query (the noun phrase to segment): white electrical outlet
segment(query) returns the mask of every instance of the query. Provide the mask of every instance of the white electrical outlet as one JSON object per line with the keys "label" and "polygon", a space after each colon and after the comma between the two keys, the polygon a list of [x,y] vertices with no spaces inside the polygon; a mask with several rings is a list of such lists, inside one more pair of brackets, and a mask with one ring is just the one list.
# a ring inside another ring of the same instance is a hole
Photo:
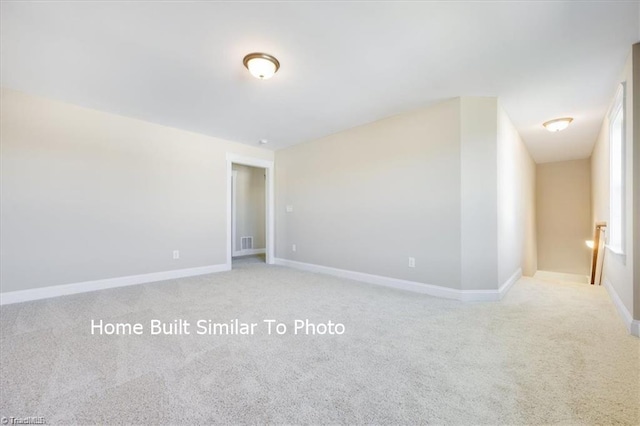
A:
{"label": "white electrical outlet", "polygon": [[287,205],[286,208],[286,212],[289,213],[293,212],[293,206],[291,205]]}
{"label": "white electrical outlet", "polygon": [[178,250],[174,250],[173,253],[173,259],[176,260],[180,258],[180,251]]}
{"label": "white electrical outlet", "polygon": [[408,260],[408,267],[413,268],[415,268],[415,258],[413,257],[409,257]]}
{"label": "white electrical outlet", "polygon": [[296,244],[293,244],[292,247],[292,251],[295,252],[296,252],[297,249]]}

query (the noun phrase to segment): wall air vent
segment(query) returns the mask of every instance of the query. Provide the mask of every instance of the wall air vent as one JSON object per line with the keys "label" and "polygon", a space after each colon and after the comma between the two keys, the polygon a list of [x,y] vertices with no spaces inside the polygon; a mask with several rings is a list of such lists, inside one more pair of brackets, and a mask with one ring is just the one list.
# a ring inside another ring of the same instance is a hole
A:
{"label": "wall air vent", "polygon": [[253,249],[253,238],[252,236],[248,236],[246,237],[241,237],[241,250],[248,250]]}

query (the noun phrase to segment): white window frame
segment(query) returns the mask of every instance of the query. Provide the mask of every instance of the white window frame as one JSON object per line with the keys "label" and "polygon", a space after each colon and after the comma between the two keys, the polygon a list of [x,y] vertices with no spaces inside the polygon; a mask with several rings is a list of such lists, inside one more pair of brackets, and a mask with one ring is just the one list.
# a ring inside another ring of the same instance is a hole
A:
{"label": "white window frame", "polygon": [[[626,213],[625,215],[626,204],[625,200],[626,196],[626,158],[625,154],[626,136],[626,83],[624,82],[619,85],[609,116],[609,208],[608,241],[607,248],[616,254],[625,255]],[[620,143],[619,147],[613,143],[616,130],[614,123],[620,113]],[[617,215],[613,214],[618,208],[620,221],[614,220]],[[614,197],[615,191],[620,191],[619,197]],[[620,236],[613,241],[611,237],[617,234]],[[621,164],[615,164],[618,159]],[[613,174],[619,172],[619,177]],[[613,151],[619,148],[619,152]]]}

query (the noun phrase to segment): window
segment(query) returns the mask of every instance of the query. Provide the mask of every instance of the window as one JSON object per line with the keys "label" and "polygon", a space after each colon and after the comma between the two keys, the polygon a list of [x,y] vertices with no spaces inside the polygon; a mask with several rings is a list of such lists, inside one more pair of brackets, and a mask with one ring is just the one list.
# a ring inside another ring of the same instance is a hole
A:
{"label": "window", "polygon": [[608,246],[612,251],[620,254],[624,254],[625,214],[624,216],[625,202],[625,97],[625,84],[621,83],[615,97],[610,116],[609,139],[610,167],[610,196],[609,237]]}

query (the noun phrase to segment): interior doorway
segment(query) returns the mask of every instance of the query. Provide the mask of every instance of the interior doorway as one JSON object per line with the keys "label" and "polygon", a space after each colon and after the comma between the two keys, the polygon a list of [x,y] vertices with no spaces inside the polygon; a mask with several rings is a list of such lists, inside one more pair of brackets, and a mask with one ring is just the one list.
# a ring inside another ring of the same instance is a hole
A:
{"label": "interior doorway", "polygon": [[244,157],[228,154],[227,159],[228,190],[227,205],[227,267],[232,270],[234,264],[256,262],[274,263],[274,200],[273,177],[273,161]]}
{"label": "interior doorway", "polygon": [[232,163],[232,210],[231,214],[232,224],[232,263],[265,262],[266,248],[266,169],[262,168]]}

